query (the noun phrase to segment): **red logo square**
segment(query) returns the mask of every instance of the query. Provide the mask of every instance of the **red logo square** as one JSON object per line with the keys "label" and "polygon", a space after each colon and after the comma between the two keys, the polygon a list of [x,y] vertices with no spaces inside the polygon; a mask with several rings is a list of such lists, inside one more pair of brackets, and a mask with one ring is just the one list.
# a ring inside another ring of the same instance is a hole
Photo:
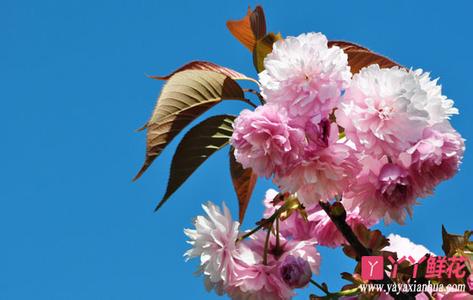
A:
{"label": "red logo square", "polygon": [[384,275],[384,261],[382,256],[363,256],[361,262],[361,267],[362,273],[361,275],[363,280],[379,280],[383,279]]}

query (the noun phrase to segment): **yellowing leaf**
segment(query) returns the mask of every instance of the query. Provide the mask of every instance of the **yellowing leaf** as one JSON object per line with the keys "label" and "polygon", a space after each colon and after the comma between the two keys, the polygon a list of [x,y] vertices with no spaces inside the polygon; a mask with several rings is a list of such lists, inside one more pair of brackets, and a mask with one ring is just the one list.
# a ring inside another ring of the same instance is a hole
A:
{"label": "yellowing leaf", "polygon": [[232,125],[235,117],[228,115],[219,115],[208,118],[191,129],[186,134],[178,146],[174,155],[171,166],[170,176],[165,194],[156,208],[157,211],[169,198],[188,178],[205,160],[218,150],[227,145],[231,137],[233,130]]}
{"label": "yellowing leaf", "polygon": [[253,51],[256,41],[264,37],[266,33],[266,24],[264,12],[261,6],[257,6],[253,12],[249,7],[247,15],[243,18],[239,20],[233,20],[227,21],[227,27],[234,36],[237,39],[246,47],[251,51]]}
{"label": "yellowing leaf", "polygon": [[234,80],[227,76],[219,73],[205,70],[186,70],[174,74],[164,86],[151,118],[146,126],[147,132],[147,139],[146,156],[144,164],[133,180],[137,179],[144,173],[154,160],[162,151],[182,129],[211,107],[225,99],[229,99],[244,100],[244,95],[243,90]]}
{"label": "yellowing leaf", "polygon": [[368,49],[358,45],[349,42],[341,41],[329,41],[329,47],[336,46],[341,47],[348,56],[348,63],[351,68],[351,72],[354,74],[358,73],[361,69],[370,65],[374,64],[378,64],[382,68],[390,68],[394,66],[401,66],[393,61]]}
{"label": "yellowing leaf", "polygon": [[256,69],[258,73],[264,70],[264,60],[267,55],[272,52],[273,45],[274,43],[282,38],[280,34],[269,33],[261,39],[256,41],[255,46],[253,52],[253,62]]}
{"label": "yellowing leaf", "polygon": [[229,154],[230,158],[230,171],[234,188],[237,195],[239,206],[239,218],[240,224],[243,222],[244,216],[257,180],[257,175],[253,172],[251,168],[244,169],[240,163],[236,161],[234,154],[234,150],[232,146]]}

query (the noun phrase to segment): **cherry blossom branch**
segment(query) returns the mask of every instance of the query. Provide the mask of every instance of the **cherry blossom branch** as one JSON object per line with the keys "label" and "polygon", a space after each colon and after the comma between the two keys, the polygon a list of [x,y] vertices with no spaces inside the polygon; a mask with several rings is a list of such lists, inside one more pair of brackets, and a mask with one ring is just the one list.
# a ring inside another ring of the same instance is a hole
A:
{"label": "cherry blossom branch", "polygon": [[267,265],[267,260],[269,247],[269,243],[272,229],[274,222],[271,222],[267,231],[264,247],[263,260],[263,265]]}
{"label": "cherry blossom branch", "polygon": [[280,249],[280,228],[279,223],[280,223],[279,219],[279,215],[276,219],[276,245],[276,249]]}
{"label": "cherry blossom branch", "polygon": [[[350,289],[338,291],[336,292],[330,292],[327,288],[327,287],[318,283],[314,280],[310,278],[310,282],[322,291],[327,295],[325,298],[330,299],[339,299],[340,297],[344,297],[357,295],[360,291],[358,287]],[[312,295],[311,298],[312,300]]]}
{"label": "cherry blossom branch", "polygon": [[272,223],[279,217],[279,215],[287,209],[287,206],[283,205],[278,209],[269,217],[258,222],[256,227],[248,232],[244,234],[237,239],[237,242],[241,241],[244,239],[249,237],[258,231]]}
{"label": "cherry blossom branch", "polygon": [[[320,201],[319,203],[322,208],[327,214],[331,220],[342,234],[347,241],[354,249],[357,255],[356,260],[360,261],[362,256],[368,256],[372,255],[372,251],[364,246],[359,240],[351,228],[346,221],[346,211],[341,203],[337,201],[332,206],[329,202]],[[403,293],[397,294],[393,292],[389,293],[397,300],[414,300],[417,293]],[[393,282],[386,272],[384,272],[383,280],[377,280],[372,282],[378,283],[385,284],[383,285],[393,284]]]}
{"label": "cherry blossom branch", "polygon": [[329,295],[331,294],[324,286],[316,282],[315,280],[311,279],[310,278],[310,283],[312,283],[314,285],[326,294]]}
{"label": "cherry blossom branch", "polygon": [[[357,260],[359,261],[362,256],[369,256],[372,254],[371,250],[363,246],[363,245],[356,236],[351,228],[346,222],[346,212],[341,203],[337,201],[337,207],[331,206],[330,203],[320,201],[320,205],[324,210],[330,218],[337,228],[342,234],[350,245],[354,248],[357,254]],[[335,209],[337,211],[334,213]]]}
{"label": "cherry blossom branch", "polygon": [[269,218],[264,220],[258,225],[258,226],[246,233],[241,236],[237,239],[237,242],[244,240],[244,239],[249,237],[258,231],[271,222],[271,218]]}

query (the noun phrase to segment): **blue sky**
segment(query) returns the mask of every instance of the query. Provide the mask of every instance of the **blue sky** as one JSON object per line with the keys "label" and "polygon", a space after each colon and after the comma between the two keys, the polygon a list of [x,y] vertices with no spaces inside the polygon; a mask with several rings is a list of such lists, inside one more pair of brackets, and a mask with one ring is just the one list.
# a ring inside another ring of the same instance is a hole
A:
{"label": "blue sky", "polygon": [[[145,135],[133,131],[147,121],[162,83],[146,78],[145,74],[165,74],[190,60],[209,60],[254,77],[250,54],[226,31],[225,20],[242,17],[248,4],[255,5],[256,1],[27,1],[3,0],[0,4],[0,83],[0,124],[2,131],[0,186],[0,231],[2,239],[0,250],[0,299],[218,299],[204,291],[201,278],[193,276],[197,262],[184,263],[182,255],[187,248],[182,229],[191,226],[193,216],[201,213],[200,203],[210,200],[219,203],[224,199],[236,213],[236,201],[229,178],[226,150],[213,156],[157,214],[152,211],[165,189],[174,142],[137,183],[130,182],[144,158]],[[473,210],[469,189],[473,172],[472,162],[468,147],[473,134],[471,125],[472,105],[473,68],[471,32],[473,4],[469,1],[260,1],[265,9],[270,30],[291,36],[310,31],[322,31],[331,39],[354,41],[386,55],[404,65],[427,70],[440,79],[445,94],[454,99],[462,115],[453,118],[453,124],[467,140],[467,151],[460,173],[453,179],[440,185],[435,196],[425,200],[415,209],[414,218],[404,226],[393,225],[382,229],[384,233],[396,232],[426,246],[435,253],[441,254],[440,226],[444,223],[449,231],[459,232],[472,227],[471,214]],[[353,263],[337,251],[322,249],[323,257],[322,275],[317,280],[327,281],[332,289],[340,287],[339,272],[351,270]],[[257,186],[245,225],[246,229],[260,217],[262,196],[271,183],[261,181]],[[237,112],[243,108],[242,104],[232,102],[215,108],[206,115],[222,112]],[[301,291],[300,299],[306,299],[312,289]]]}

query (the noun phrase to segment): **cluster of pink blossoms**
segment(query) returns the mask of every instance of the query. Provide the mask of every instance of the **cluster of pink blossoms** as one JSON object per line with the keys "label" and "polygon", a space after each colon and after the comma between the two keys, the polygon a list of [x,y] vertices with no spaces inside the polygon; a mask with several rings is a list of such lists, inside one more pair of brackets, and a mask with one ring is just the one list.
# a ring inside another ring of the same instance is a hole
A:
{"label": "cluster of pink blossoms", "polygon": [[239,222],[233,221],[227,207],[223,203],[223,211],[210,202],[203,206],[208,217],[198,216],[194,221],[195,229],[186,229],[185,234],[189,237],[192,248],[184,254],[189,258],[200,257],[201,262],[199,271],[204,276],[206,288],[210,290],[214,289],[219,295],[226,293],[233,299],[242,300],[280,300],[291,299],[294,295],[294,289],[305,287],[309,282],[313,273],[319,273],[320,255],[315,247],[316,239],[304,240],[290,239],[281,234],[278,242],[273,234],[270,238],[268,245],[269,250],[265,259],[264,254],[266,233],[261,230],[247,239],[237,240],[242,234],[239,230]]}
{"label": "cluster of pink blossoms", "polygon": [[234,132],[231,143],[235,148],[236,159],[246,168],[252,168],[257,175],[273,179],[282,192],[294,193],[306,207],[317,205],[321,201],[328,201],[338,196],[342,197],[345,207],[364,218],[377,219],[383,218],[388,223],[392,220],[402,224],[418,198],[430,195],[440,182],[453,176],[457,171],[464,152],[464,140],[449,124],[449,117],[459,111],[453,107],[453,102],[441,94],[441,87],[421,70],[407,70],[397,67],[385,69],[373,64],[352,76],[345,52],[336,46],[328,48],[326,37],[319,33],[309,33],[275,42],[272,52],[264,60],[265,70],[259,74],[263,97],[267,103],[253,111],[244,110],[234,123]]}
{"label": "cluster of pink blossoms", "polygon": [[[222,211],[212,203],[203,206],[207,216],[198,216],[195,221],[195,229],[185,231],[193,248],[186,253],[187,258],[200,257],[200,272],[204,277],[207,288],[220,294],[227,293],[232,299],[279,300],[291,299],[296,289],[307,285],[313,273],[319,273],[320,256],[315,246],[337,247],[347,242],[318,203],[340,198],[347,211],[346,224],[353,226],[360,224],[370,227],[382,219],[388,224],[392,219],[402,224],[418,198],[431,194],[436,185],[457,173],[464,151],[464,139],[450,126],[449,117],[458,113],[451,100],[442,95],[440,86],[426,73],[398,68],[383,69],[376,65],[369,66],[352,76],[346,54],[338,46],[329,47],[325,36],[319,33],[310,33],[277,41],[264,62],[265,69],[259,76],[265,104],[252,111],[244,109],[234,123],[234,131],[231,141],[237,161],[260,176],[272,179],[282,192],[296,197],[305,209],[305,216],[296,211],[280,221],[278,238],[261,230],[246,239],[241,239],[240,224],[232,219],[225,204]],[[270,190],[266,193],[264,218],[269,218],[282,204],[275,202],[278,191]]]}

